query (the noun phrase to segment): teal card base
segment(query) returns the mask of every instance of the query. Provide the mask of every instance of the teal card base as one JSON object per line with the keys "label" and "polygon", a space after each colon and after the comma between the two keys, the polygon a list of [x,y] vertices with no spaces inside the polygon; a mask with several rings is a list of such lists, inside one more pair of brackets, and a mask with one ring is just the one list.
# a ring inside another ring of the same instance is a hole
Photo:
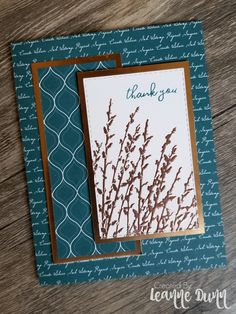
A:
{"label": "teal card base", "polygon": [[[12,43],[13,64],[22,140],[23,144],[29,197],[30,210],[32,219],[37,269],[40,283],[44,285],[49,284],[64,284],[107,279],[134,277],[144,275],[156,275],[174,272],[197,270],[208,268],[224,267],[226,263],[223,228],[215,158],[211,113],[209,100],[207,75],[205,61],[203,34],[201,22],[187,22],[136,28],[70,36],[16,43]],[[143,254],[138,256],[76,262],[57,265],[52,263],[50,240],[41,156],[31,72],[30,67],[31,63],[79,57],[102,55],[112,53],[121,53],[122,66],[130,66],[188,60],[190,65],[195,124],[200,174],[201,190],[206,234],[169,238],[152,239],[142,241]]]}

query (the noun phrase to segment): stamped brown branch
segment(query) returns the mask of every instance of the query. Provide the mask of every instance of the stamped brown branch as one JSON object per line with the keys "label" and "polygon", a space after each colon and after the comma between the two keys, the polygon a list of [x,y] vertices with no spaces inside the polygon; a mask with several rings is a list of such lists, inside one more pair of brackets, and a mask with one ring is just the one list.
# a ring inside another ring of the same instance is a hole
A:
{"label": "stamped brown branch", "polygon": [[112,101],[110,100],[107,115],[107,121],[103,129],[104,137],[104,145],[95,140],[95,147],[93,154],[94,164],[93,162],[94,174],[101,170],[102,176],[102,182],[96,182],[95,186],[97,193],[101,195],[101,200],[98,204],[98,209],[101,214],[102,225],[101,229],[102,237],[119,237],[121,233],[124,236],[154,233],[171,232],[180,231],[184,228],[194,228],[198,226],[198,219],[196,211],[196,199],[195,192],[191,185],[193,181],[193,173],[191,173],[184,185],[184,189],[181,195],[176,194],[176,186],[180,185],[182,170],[182,166],[176,169],[175,162],[177,158],[177,146],[173,144],[174,138],[176,131],[175,127],[165,136],[165,140],[161,147],[160,155],[155,162],[154,173],[152,177],[147,178],[147,172],[152,166],[150,159],[151,156],[149,146],[153,136],[149,134],[149,120],[147,119],[143,128],[135,122],[139,107],[138,107],[129,115],[129,119],[125,127],[123,137],[119,139],[117,157],[115,158],[109,155],[110,150],[116,141],[116,135],[111,132],[116,115],[112,115]]}

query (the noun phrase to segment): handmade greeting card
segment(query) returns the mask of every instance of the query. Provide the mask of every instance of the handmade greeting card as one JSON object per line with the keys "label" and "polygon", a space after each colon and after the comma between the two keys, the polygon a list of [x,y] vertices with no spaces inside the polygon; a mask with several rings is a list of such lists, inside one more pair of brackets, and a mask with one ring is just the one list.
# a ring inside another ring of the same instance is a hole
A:
{"label": "handmade greeting card", "polygon": [[60,37],[22,42],[12,44],[13,65],[26,174],[38,277],[41,284],[64,284],[107,279],[122,278],[222,267],[226,265],[223,228],[220,204],[204,51],[203,33],[201,22],[187,22]]}
{"label": "handmade greeting card", "polygon": [[132,67],[105,71],[84,72],[78,74],[81,99],[81,109],[83,121],[88,167],[90,174],[89,178],[96,242],[102,242],[133,238],[142,239],[146,238],[204,233],[201,195],[192,103],[189,67],[188,61],[156,65]]}

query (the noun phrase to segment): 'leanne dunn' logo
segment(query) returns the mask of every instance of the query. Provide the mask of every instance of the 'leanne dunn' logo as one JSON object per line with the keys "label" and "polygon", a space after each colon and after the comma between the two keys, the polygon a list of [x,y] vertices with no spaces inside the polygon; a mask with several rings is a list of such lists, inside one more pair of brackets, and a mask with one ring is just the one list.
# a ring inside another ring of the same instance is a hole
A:
{"label": "'leanne dunn' logo", "polygon": [[140,89],[138,84],[135,84],[127,90],[126,95],[126,99],[138,99],[142,98],[147,97],[155,98],[156,97],[159,102],[162,102],[165,98],[168,95],[177,93],[177,88],[173,89],[169,88],[158,90],[155,82],[152,82],[149,87],[149,89],[145,91],[141,90]]}
{"label": "'leanne dunn' logo", "polygon": [[190,285],[185,282],[183,283],[166,285],[167,290],[159,290],[162,289],[161,284],[159,285],[155,283],[153,288],[151,288],[150,295],[150,301],[160,302],[165,301],[171,302],[174,306],[175,309],[190,309],[190,302],[193,300],[204,303],[213,303],[219,310],[228,309],[232,308],[227,304],[227,293],[226,289],[221,290],[217,289],[211,292],[207,292],[198,287],[195,291],[191,289],[191,283]]}

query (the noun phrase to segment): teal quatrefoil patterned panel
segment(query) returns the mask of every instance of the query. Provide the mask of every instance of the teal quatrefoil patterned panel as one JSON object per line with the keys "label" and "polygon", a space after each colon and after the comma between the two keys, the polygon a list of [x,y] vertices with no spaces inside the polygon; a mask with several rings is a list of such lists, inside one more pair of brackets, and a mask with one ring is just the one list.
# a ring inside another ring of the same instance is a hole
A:
{"label": "teal quatrefoil patterned panel", "polygon": [[77,71],[88,71],[92,70],[114,68],[115,64],[115,60],[107,60],[105,61],[93,62],[43,68],[38,69],[40,94],[43,113],[44,130],[47,148],[53,210],[57,248],[57,254],[59,259],[127,252],[136,250],[136,241],[96,244],[93,238],[93,230],[87,178],[88,178],[86,163],[82,125],[76,76]]}

